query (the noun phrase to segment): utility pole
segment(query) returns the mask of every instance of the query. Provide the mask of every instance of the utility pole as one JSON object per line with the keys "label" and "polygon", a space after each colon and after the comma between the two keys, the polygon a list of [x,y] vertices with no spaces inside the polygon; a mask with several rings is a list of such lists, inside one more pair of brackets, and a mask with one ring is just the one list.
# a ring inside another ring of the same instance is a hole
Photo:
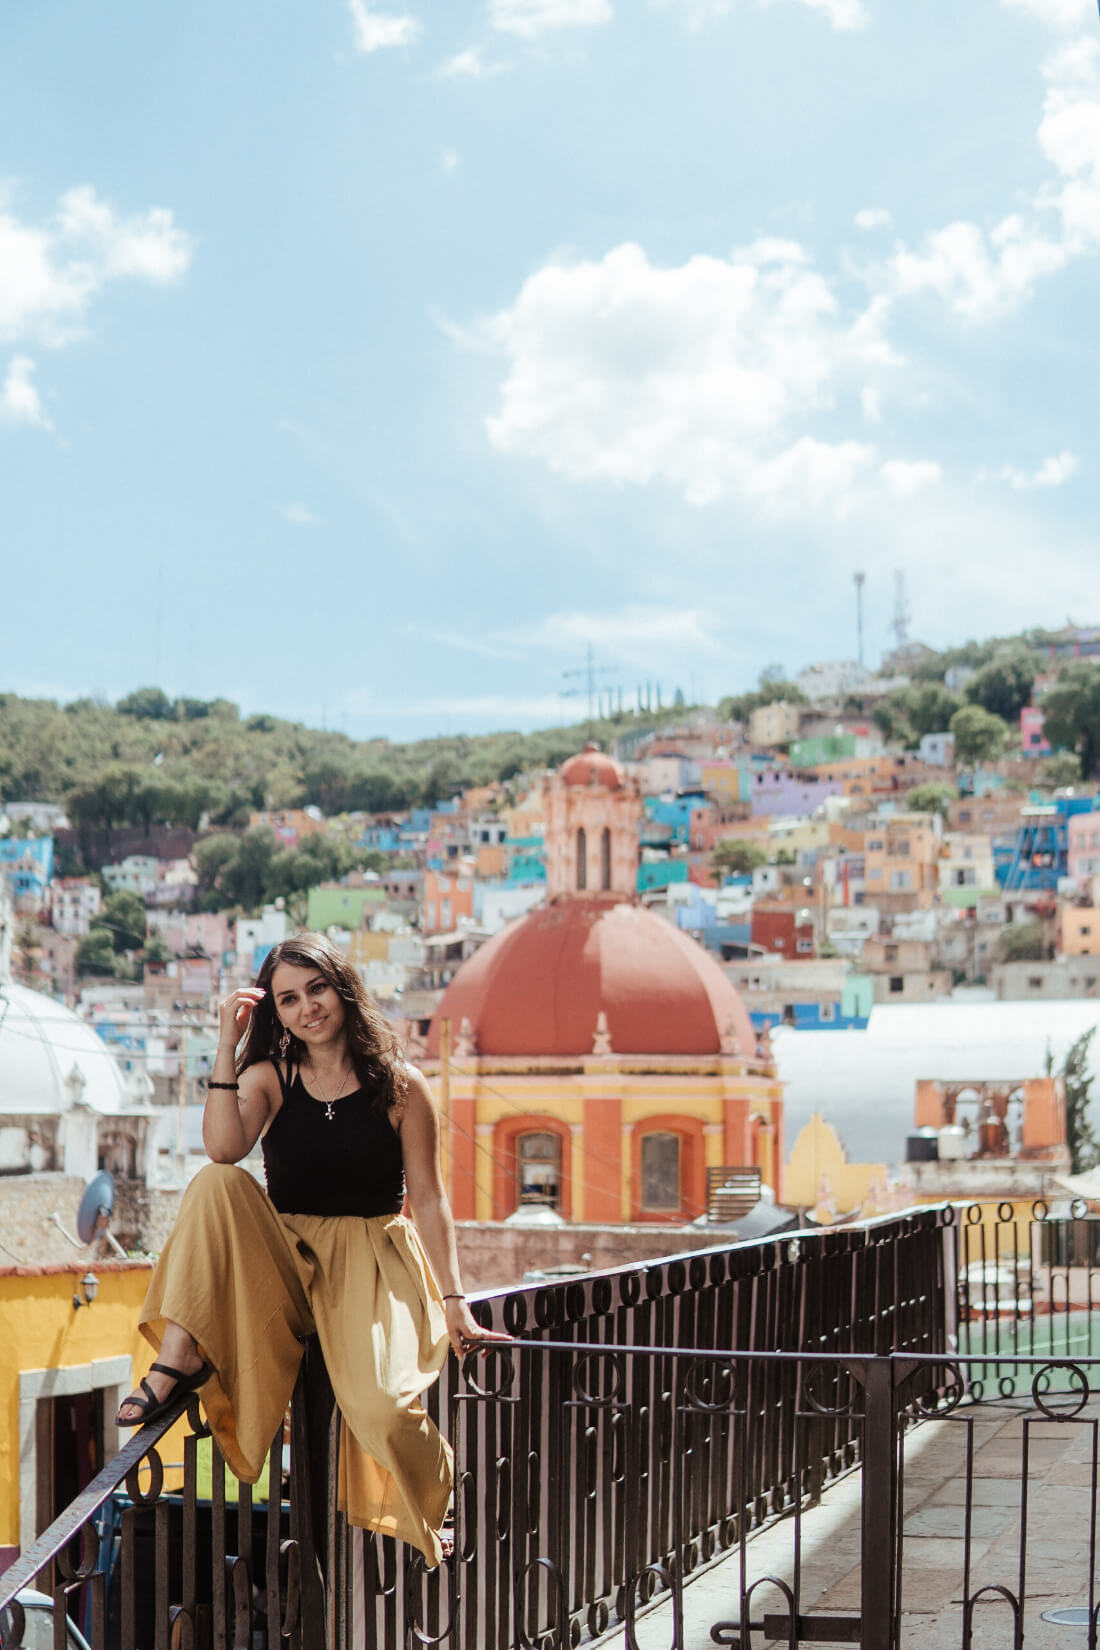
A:
{"label": "utility pole", "polygon": [[894,632],[896,649],[900,650],[907,645],[909,633],[910,611],[906,595],[905,578],[904,572],[899,569],[895,573],[895,590],[894,615],[892,626]]}
{"label": "utility pole", "polygon": [[864,664],[863,615],[863,588],[867,577],[864,571],[858,571],[853,574],[853,580],[856,591],[857,619],[857,639],[858,647],[857,654],[858,662],[861,668]]}
{"label": "utility pole", "polygon": [[612,667],[596,666],[592,644],[589,643],[586,650],[586,662],[583,668],[562,671],[563,680],[584,678],[584,686],[570,687],[562,690],[560,697],[570,697],[587,696],[589,721],[595,719],[597,708],[597,677],[616,674]]}

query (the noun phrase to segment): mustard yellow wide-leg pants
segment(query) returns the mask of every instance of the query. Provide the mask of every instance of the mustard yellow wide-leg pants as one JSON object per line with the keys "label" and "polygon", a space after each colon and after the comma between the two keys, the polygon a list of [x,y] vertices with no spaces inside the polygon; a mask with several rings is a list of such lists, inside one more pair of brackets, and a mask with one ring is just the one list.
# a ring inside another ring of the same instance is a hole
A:
{"label": "mustard yellow wide-leg pants", "polygon": [[440,1292],[414,1227],[401,1215],[371,1218],[280,1215],[256,1180],[239,1166],[210,1164],[191,1181],[151,1281],[140,1319],[142,1333],[159,1350],[166,1321],[179,1324],[192,1336],[215,1371],[201,1394],[212,1432],[233,1473],[254,1484],[291,1396],[306,1336],[316,1332],[342,1416],[338,1498],[350,1522],[417,1545],[432,1566],[442,1560],[438,1534],[449,1499],[453,1474],[453,1453],[423,1409],[421,1398],[446,1361],[449,1346]]}

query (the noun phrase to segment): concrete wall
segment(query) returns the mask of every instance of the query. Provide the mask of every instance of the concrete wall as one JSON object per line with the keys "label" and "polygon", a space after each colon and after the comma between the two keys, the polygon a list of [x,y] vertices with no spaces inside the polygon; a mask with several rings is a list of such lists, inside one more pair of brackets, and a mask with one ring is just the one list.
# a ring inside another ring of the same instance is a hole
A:
{"label": "concrete wall", "polygon": [[[76,1238],[77,1213],[86,1183],[82,1177],[46,1173],[0,1176],[0,1264],[43,1265],[91,1264],[94,1252],[83,1246],[75,1249],[52,1218],[55,1212],[66,1231]],[[151,1190],[138,1181],[116,1181],[116,1206],[111,1221],[111,1232],[124,1249],[158,1254],[175,1219],[181,1193],[173,1190]]]}
{"label": "concrete wall", "polygon": [[736,1241],[736,1229],[727,1227],[667,1226],[658,1224],[633,1226],[567,1224],[560,1227],[514,1227],[491,1222],[458,1221],[457,1226],[458,1251],[463,1282],[469,1292],[521,1284],[525,1271],[567,1264],[585,1265],[591,1271],[638,1264],[671,1255]]}

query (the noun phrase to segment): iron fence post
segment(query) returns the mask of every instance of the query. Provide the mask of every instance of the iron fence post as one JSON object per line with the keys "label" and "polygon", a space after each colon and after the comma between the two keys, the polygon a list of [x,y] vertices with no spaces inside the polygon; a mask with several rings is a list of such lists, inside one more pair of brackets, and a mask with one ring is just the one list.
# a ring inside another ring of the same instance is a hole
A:
{"label": "iron fence post", "polygon": [[861,1650],[891,1650],[894,1638],[895,1614],[895,1563],[897,1528],[897,1437],[894,1371],[888,1356],[852,1363],[852,1372],[863,1386],[864,1410],[862,1458],[861,1591],[862,1636]]}

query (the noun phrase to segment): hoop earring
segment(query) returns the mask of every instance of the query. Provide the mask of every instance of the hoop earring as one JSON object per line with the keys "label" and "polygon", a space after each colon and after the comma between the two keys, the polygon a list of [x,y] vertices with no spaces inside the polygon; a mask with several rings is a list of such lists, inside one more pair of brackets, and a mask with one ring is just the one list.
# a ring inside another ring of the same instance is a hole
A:
{"label": "hoop earring", "polygon": [[281,1036],[278,1041],[278,1049],[281,1057],[286,1057],[290,1046],[290,1035],[288,1030],[284,1029]]}

